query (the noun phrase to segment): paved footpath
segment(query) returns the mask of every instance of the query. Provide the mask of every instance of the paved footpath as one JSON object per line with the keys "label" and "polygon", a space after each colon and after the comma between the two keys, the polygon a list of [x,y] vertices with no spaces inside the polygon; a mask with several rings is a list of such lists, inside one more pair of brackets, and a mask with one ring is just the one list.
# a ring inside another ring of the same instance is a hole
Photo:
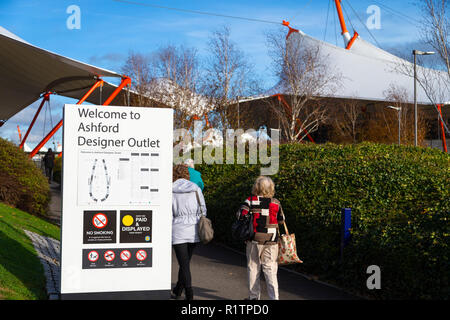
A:
{"label": "paved footpath", "polygon": [[[192,280],[194,292],[194,299],[201,300],[242,300],[248,296],[246,261],[245,255],[241,253],[216,243],[212,243],[205,245],[200,244],[195,248],[191,263]],[[318,282],[308,279],[300,274],[287,270],[283,268],[279,268],[278,274],[279,288],[279,297],[283,300],[303,300],[358,299],[357,297],[347,294],[340,290]],[[59,188],[57,184],[52,183],[51,187],[52,199],[50,205],[50,218],[59,224],[61,213],[61,197]],[[178,271],[178,264],[174,252],[172,252],[172,287],[175,285]],[[261,286],[262,290],[261,299],[268,299],[264,280],[261,280]]]}

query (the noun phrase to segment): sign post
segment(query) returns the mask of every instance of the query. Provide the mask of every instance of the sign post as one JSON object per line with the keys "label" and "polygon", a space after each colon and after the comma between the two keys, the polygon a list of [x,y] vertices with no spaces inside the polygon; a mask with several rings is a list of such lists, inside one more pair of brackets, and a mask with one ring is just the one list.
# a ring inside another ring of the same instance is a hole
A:
{"label": "sign post", "polygon": [[341,232],[340,253],[340,260],[342,263],[343,259],[344,249],[347,245],[349,242],[351,238],[351,208],[343,208],[341,211]]}
{"label": "sign post", "polygon": [[173,110],[160,108],[110,107],[87,105],[64,105],[63,149],[61,252],[61,299],[166,299],[170,298],[171,272],[171,248],[173,132]]}

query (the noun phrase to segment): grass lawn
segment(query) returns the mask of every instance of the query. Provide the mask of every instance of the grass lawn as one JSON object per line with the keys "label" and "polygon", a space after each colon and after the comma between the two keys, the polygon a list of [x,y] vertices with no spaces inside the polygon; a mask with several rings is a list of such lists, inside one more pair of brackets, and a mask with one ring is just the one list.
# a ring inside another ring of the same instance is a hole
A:
{"label": "grass lawn", "polygon": [[8,206],[0,202],[0,299],[26,300],[47,299],[45,287],[46,282],[43,269],[31,241],[22,230],[26,229],[44,236],[51,237],[60,241],[60,228],[44,220],[17,209]]}

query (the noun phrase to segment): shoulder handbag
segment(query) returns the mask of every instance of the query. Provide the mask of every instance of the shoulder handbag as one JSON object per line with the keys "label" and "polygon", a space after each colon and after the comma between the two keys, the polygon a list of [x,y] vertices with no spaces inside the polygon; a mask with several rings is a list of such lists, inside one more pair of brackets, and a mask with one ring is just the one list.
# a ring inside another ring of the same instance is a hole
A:
{"label": "shoulder handbag", "polygon": [[303,263],[303,261],[299,259],[297,253],[295,235],[294,233],[289,234],[285,221],[282,222],[284,226],[286,234],[280,234],[278,227],[278,231],[279,235],[278,244],[278,256],[277,261],[279,265],[285,265],[297,263]]}
{"label": "shoulder handbag", "polygon": [[205,216],[201,210],[202,206],[197,192],[196,190],[197,203],[198,202],[201,213],[201,215],[200,219],[198,223],[198,233],[200,240],[203,244],[207,244],[208,243],[213,239],[214,235],[214,231],[213,229],[211,220]]}
{"label": "shoulder handbag", "polygon": [[233,222],[231,229],[233,239],[240,241],[246,241],[252,239],[254,235],[253,224],[252,201],[251,199],[250,204],[250,206],[248,214],[244,215],[239,215],[238,219],[237,220]]}

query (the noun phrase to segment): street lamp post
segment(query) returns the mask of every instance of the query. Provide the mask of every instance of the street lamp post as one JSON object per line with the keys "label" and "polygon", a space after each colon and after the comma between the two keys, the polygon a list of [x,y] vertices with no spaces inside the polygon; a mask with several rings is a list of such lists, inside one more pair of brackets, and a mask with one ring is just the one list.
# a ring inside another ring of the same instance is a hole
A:
{"label": "street lamp post", "polygon": [[401,143],[401,107],[387,106],[389,108],[396,110],[398,113],[398,145],[402,144]]}
{"label": "street lamp post", "polygon": [[417,50],[413,50],[412,52],[414,56],[414,146],[417,147],[418,143],[418,137],[417,132],[418,126],[417,121],[418,123],[417,106],[417,90],[416,86],[417,76],[417,71],[416,56],[419,55],[432,55],[436,52],[425,52]]}

